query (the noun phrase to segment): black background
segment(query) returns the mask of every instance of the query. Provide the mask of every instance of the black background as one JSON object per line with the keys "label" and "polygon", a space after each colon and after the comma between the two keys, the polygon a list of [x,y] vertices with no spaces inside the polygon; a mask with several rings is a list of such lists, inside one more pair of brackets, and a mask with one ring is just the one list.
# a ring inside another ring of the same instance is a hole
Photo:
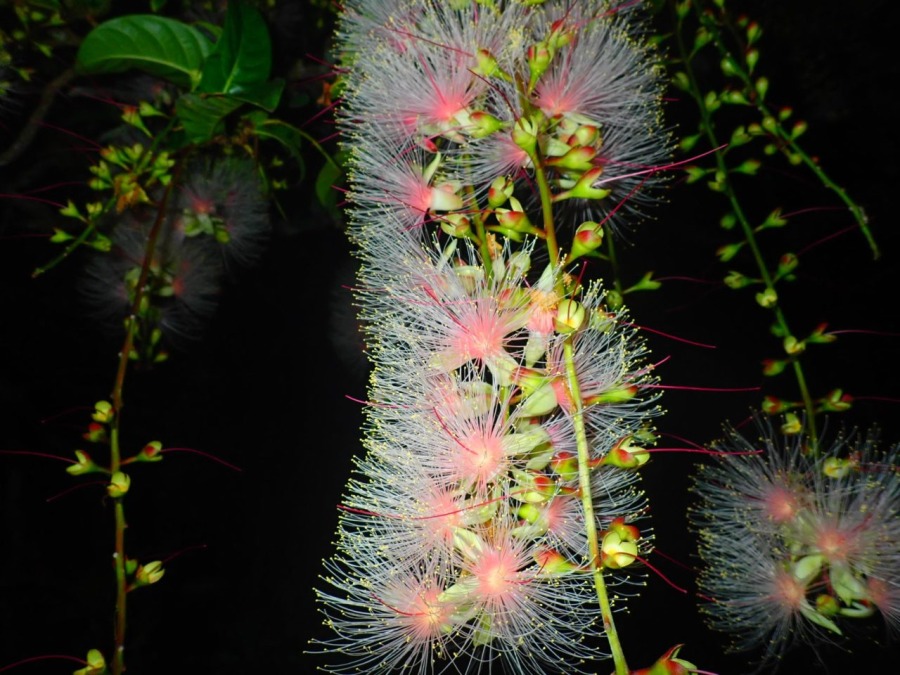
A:
{"label": "black background", "polygon": [[[242,467],[240,473],[191,454],[169,454],[161,464],[136,467],[127,503],[127,549],[140,560],[172,558],[162,583],[129,596],[128,673],[306,673],[321,660],[305,652],[310,637],[327,637],[313,600],[323,557],[329,556],[341,493],[359,444],[360,406],[346,397],[365,398],[366,366],[358,355],[348,291],[353,264],[342,231],[316,204],[307,182],[290,190],[261,266],[231,283],[204,338],[149,372],[131,371],[125,386],[124,444],[135,449],[148,440],[205,451]],[[760,70],[771,78],[771,101],[791,105],[811,126],[804,144],[865,209],[884,254],[874,262],[861,233],[850,231],[802,254],[798,280],[782,293],[786,314],[800,336],[826,320],[833,329],[869,329],[900,334],[897,308],[899,241],[892,201],[898,185],[896,15],[888,0],[800,2],[728,3],[748,10],[763,25]],[[77,292],[83,261],[78,255],[38,280],[29,276],[53,251],[42,235],[56,222],[52,208],[7,198],[0,207],[0,448],[72,456],[94,401],[108,397],[115,372],[118,337],[98,331]],[[65,473],[63,462],[24,456],[0,456],[0,666],[43,653],[83,656],[91,646],[108,651],[113,634],[112,511],[99,484],[56,497],[78,483]],[[769,317],[753,300],[753,290],[735,292],[713,284],[671,280],[658,291],[628,298],[636,323],[718,347],[708,351],[648,333],[654,361],[671,357],[658,371],[663,383],[712,387],[764,386],[767,393],[795,397],[790,377],[762,381],[758,361],[778,354],[778,342],[767,333]],[[622,250],[624,276],[635,281],[649,268],[658,276],[720,281],[729,267],[752,270],[744,257],[726,267],[717,262],[713,251],[730,237],[715,225],[725,208],[721,198],[676,177],[654,220],[635,227]],[[815,394],[839,387],[860,398],[850,413],[829,420],[830,429],[878,424],[887,443],[899,441],[898,404],[865,397],[898,397],[897,335],[846,335],[833,345],[813,349],[803,358]],[[745,670],[749,656],[725,656],[725,639],[704,629],[693,601],[650,574],[645,590],[619,622],[632,667],[648,665],[672,644],[687,643],[683,655],[706,670],[729,674]],[[694,456],[660,455],[644,470],[658,549],[694,567],[693,543],[685,523],[688,479]],[[743,422],[762,394],[669,391],[658,430],[705,443],[719,435],[723,421]],[[77,141],[44,128],[27,154],[0,174],[5,194],[82,178],[88,156]],[[787,211],[840,204],[802,171],[777,163],[738,186],[758,217],[780,204]],[[781,672],[857,672],[889,656],[889,649],[862,640],[850,654],[829,648],[792,651]],[[770,256],[797,250],[853,224],[846,212],[830,211],[801,216],[765,241]],[[282,67],[323,53],[326,33],[303,21],[303,2],[273,31]],[[56,125],[95,114],[96,104],[63,93],[48,118]],[[5,113],[0,139],[7,146],[36,97],[36,89]],[[673,94],[667,119],[683,133],[693,132],[691,103]],[[16,673],[67,673],[78,666],[58,661],[22,666]],[[693,573],[654,556],[654,562],[681,585],[692,589]],[[311,127],[320,138],[332,131],[323,124]]]}

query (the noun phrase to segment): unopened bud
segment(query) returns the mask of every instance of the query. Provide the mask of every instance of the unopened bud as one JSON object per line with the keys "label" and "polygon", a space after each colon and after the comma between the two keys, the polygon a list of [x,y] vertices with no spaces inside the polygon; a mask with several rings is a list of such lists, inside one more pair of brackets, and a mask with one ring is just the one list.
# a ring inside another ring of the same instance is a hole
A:
{"label": "unopened bud", "polygon": [[488,113],[481,111],[477,111],[469,114],[469,123],[465,131],[467,134],[476,139],[485,137],[498,131],[503,127],[503,122],[498,118]]}
{"label": "unopened bud", "polygon": [[440,226],[443,232],[454,237],[468,237],[471,233],[471,222],[469,218],[460,213],[450,213],[440,218]]}
{"label": "unopened bud", "polygon": [[604,534],[601,545],[601,557],[603,566],[610,569],[619,569],[628,566],[637,558],[638,548],[636,541],[630,538],[630,534],[612,528]]}
{"label": "unopened bud", "polygon": [[579,471],[577,457],[574,453],[567,451],[560,451],[554,455],[550,463],[551,469],[564,481],[572,481],[577,479]]}
{"label": "unopened bud", "polygon": [[500,68],[496,59],[488,50],[481,48],[476,53],[477,66],[471,70],[474,74],[479,75],[485,78],[489,78],[495,76],[505,80],[510,80],[510,77]]}
{"label": "unopened bud", "polygon": [[758,304],[763,307],[769,309],[775,307],[778,301],[778,296],[776,292],[773,288],[770,287],[756,294],[755,298]]}
{"label": "unopened bud", "polygon": [[66,468],[67,473],[74,476],[104,471],[103,469],[96,465],[88,454],[81,450],[75,450],[77,461]]}
{"label": "unopened bud", "polygon": [[139,566],[135,574],[133,588],[150,585],[156,583],[164,576],[165,572],[162,561],[156,560]]}
{"label": "unopened bud", "polygon": [[102,675],[107,672],[106,662],[101,652],[96,649],[91,649],[87,654],[86,663],[86,667],[73,672],[73,675]]}
{"label": "unopened bud", "polygon": [[533,89],[537,82],[549,66],[553,57],[553,53],[546,43],[539,43],[529,47],[527,51],[527,56],[530,74],[529,81],[529,90]]}
{"label": "unopened bud", "polygon": [[161,453],[162,449],[162,443],[158,441],[153,441],[146,444],[136,456],[134,461],[145,462],[156,462],[160,461],[164,458]]}
{"label": "unopened bud", "polygon": [[117,498],[124,496],[128,491],[130,487],[130,476],[120,471],[116,471],[112,476],[110,482],[107,486],[107,492],[110,497]]}
{"label": "unopened bud", "polygon": [[505,204],[512,195],[514,187],[514,183],[509,177],[503,176],[499,176],[492,181],[488,191],[488,203],[493,208],[497,208]]}
{"label": "unopened bud", "polygon": [[600,139],[600,131],[599,127],[592,125],[582,125],[577,128],[572,137],[576,145],[596,147],[599,143]]}
{"label": "unopened bud", "polygon": [[103,424],[109,423],[115,415],[112,404],[107,401],[98,401],[95,405],[94,411],[92,415],[92,419],[97,422]]}
{"label": "unopened bud", "polygon": [[590,147],[580,146],[568,150],[564,155],[556,157],[551,157],[547,159],[546,164],[552,167],[569,171],[581,172],[590,170],[593,166],[592,161],[597,156],[597,151]]}
{"label": "unopened bud", "polygon": [[625,469],[634,469],[643,466],[650,459],[650,454],[645,448],[634,445],[632,436],[626,436],[617,443],[603,458],[601,462],[603,464]]}
{"label": "unopened bud", "polygon": [[557,576],[574,572],[580,569],[579,565],[570,561],[557,551],[552,549],[538,549],[533,555],[534,560],[540,567],[539,574]]}
{"label": "unopened bud", "polygon": [[531,393],[527,397],[520,405],[517,410],[517,414],[520,414],[525,417],[536,417],[548,414],[557,408],[558,404],[557,396],[554,388],[550,382],[545,382]]}
{"label": "unopened bud", "polygon": [[596,250],[602,243],[604,230],[601,224],[590,221],[582,223],[577,229],[573,241],[571,253],[569,257],[570,262],[582,256],[590,253]]}
{"label": "unopened bud", "polygon": [[603,172],[602,167],[594,167],[583,174],[571,189],[565,191],[554,195],[553,200],[554,202],[572,198],[595,200],[599,200],[606,197],[610,194],[610,190],[594,186],[594,182],[597,181]]}
{"label": "unopened bud", "polygon": [[512,132],[512,138],[515,144],[527,153],[529,157],[533,157],[537,147],[538,124],[533,120],[528,118],[522,117],[515,122]]}
{"label": "unopened bud", "polygon": [[557,314],[554,322],[555,330],[561,334],[568,334],[573,333],[580,329],[584,322],[586,317],[586,311],[583,305],[576,301],[569,299],[564,299],[559,302],[557,308]]}

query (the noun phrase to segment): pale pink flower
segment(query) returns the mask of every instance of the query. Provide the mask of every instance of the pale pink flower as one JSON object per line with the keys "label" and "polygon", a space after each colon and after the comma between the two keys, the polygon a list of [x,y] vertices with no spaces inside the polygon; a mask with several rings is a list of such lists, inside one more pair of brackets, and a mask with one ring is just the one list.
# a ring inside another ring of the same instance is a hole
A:
{"label": "pale pink flower", "polygon": [[811,643],[836,640],[851,623],[868,618],[878,609],[890,629],[897,629],[897,582],[900,571],[900,479],[896,467],[898,448],[879,453],[871,436],[855,442],[844,438],[812,455],[802,434],[780,438],[768,423],[763,425],[758,443],[751,443],[734,431],[718,448],[736,453],[762,449],[762,454],[723,455],[702,469],[694,484],[702,503],[691,512],[692,527],[700,538],[700,553],[705,563],[698,582],[701,590],[711,601],[704,606],[712,627],[735,635],[735,649],[763,648],[763,663],[780,654],[792,640]]}

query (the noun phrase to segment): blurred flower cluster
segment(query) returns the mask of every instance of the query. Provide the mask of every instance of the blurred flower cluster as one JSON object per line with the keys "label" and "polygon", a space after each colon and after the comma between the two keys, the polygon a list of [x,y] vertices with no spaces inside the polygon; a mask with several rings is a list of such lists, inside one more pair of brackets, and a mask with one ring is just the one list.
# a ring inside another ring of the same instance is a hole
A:
{"label": "blurred flower cluster", "polygon": [[760,439],[753,442],[733,430],[719,448],[729,453],[701,469],[694,484],[701,501],[692,513],[692,524],[700,540],[700,554],[705,564],[698,583],[708,602],[703,606],[713,628],[733,634],[736,649],[762,648],[764,663],[781,654],[793,638],[812,643],[836,639],[855,623],[879,613],[894,637],[900,627],[900,478],[898,467],[899,446],[880,452],[874,436],[843,438],[819,453],[812,453],[805,435],[782,435],[769,424],[759,424]]}

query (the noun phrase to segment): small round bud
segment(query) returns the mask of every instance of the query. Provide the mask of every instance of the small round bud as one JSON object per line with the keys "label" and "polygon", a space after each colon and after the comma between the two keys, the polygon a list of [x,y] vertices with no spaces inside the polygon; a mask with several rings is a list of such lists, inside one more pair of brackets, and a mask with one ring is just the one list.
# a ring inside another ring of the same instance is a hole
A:
{"label": "small round bud", "polygon": [[105,660],[101,652],[96,649],[90,649],[87,655],[85,667],[73,672],[73,675],[101,675],[107,672],[107,668]]}
{"label": "small round bud", "polygon": [[776,291],[772,288],[768,288],[756,294],[756,300],[759,305],[765,308],[770,309],[776,306],[778,299]]}
{"label": "small round bud", "polygon": [[94,411],[92,415],[92,419],[97,422],[102,424],[106,424],[110,422],[114,416],[115,413],[112,405],[107,401],[98,401],[95,405]]}
{"label": "small round bud", "polygon": [[556,331],[561,334],[570,334],[575,332],[581,328],[584,323],[586,316],[586,311],[583,305],[575,300],[565,299],[560,301],[557,307],[557,313],[554,324]]}
{"label": "small round bud", "polygon": [[101,472],[104,470],[94,463],[88,453],[81,450],[75,450],[77,462],[66,468],[67,473],[74,476],[92,473]]}
{"label": "small round bud", "polygon": [[130,476],[120,471],[116,471],[112,476],[110,482],[107,486],[107,492],[110,497],[119,498],[125,495],[128,491],[130,487]]}
{"label": "small round bud", "polygon": [[499,176],[492,181],[488,194],[488,203],[493,208],[497,208],[503,206],[512,195],[514,187],[513,181],[508,176]]}
{"label": "small round bud", "polygon": [[145,564],[138,567],[135,576],[134,582],[132,588],[136,588],[149,585],[156,583],[164,576],[165,572],[162,561],[157,560]]}

